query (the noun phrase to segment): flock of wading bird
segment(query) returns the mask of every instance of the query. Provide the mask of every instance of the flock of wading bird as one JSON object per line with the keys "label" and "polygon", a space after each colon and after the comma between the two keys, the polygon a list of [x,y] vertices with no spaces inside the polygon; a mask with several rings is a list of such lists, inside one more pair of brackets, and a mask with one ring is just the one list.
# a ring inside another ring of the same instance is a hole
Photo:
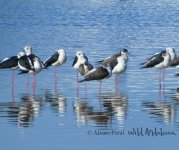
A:
{"label": "flock of wading bird", "polygon": [[[101,86],[102,80],[110,78],[112,74],[115,74],[115,82],[116,90],[118,90],[118,87],[119,75],[125,72],[127,68],[128,59],[128,55],[132,55],[128,52],[128,50],[124,48],[117,53],[97,62],[100,66],[96,68],[93,68],[93,65],[89,63],[88,59],[84,52],[82,51],[77,51],[73,61],[72,65],[77,71],[77,84],[78,86],[78,82],[82,82],[87,81],[96,80],[100,81],[100,84],[99,91],[101,91]],[[48,58],[44,63],[39,57],[32,53],[32,47],[30,46],[25,46],[23,51],[19,52],[17,56],[13,56],[9,58],[6,58],[0,61],[0,69],[12,69],[13,72],[12,77],[12,84],[14,87],[14,72],[15,70],[19,70],[19,74],[32,74],[33,76],[33,87],[36,86],[36,82],[35,75],[42,71],[42,70],[51,66],[55,66],[55,75],[56,73],[56,67],[62,65],[66,62],[67,58],[67,57],[66,53],[64,49],[60,49]],[[155,54],[149,58],[146,59],[146,62],[140,64],[142,65],[141,69],[144,68],[150,68],[154,67],[160,70],[159,77],[159,81],[163,80],[164,82],[165,74],[165,68],[172,66],[179,66],[179,57],[177,57],[174,48],[169,47],[165,50]],[[78,78],[78,74],[79,74],[84,77],[81,81]],[[27,84],[28,86],[28,81]]]}

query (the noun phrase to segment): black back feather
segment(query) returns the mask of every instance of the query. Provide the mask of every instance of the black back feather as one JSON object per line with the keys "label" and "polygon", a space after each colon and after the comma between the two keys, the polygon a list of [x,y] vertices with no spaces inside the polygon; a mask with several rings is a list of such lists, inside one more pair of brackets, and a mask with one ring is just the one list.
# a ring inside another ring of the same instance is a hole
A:
{"label": "black back feather", "polygon": [[17,56],[13,56],[11,57],[6,60],[0,62],[0,69],[4,69],[13,68],[18,66],[18,57]]}
{"label": "black back feather", "polygon": [[49,67],[50,66],[58,60],[59,56],[58,52],[57,52],[51,56],[44,64],[45,68]]}

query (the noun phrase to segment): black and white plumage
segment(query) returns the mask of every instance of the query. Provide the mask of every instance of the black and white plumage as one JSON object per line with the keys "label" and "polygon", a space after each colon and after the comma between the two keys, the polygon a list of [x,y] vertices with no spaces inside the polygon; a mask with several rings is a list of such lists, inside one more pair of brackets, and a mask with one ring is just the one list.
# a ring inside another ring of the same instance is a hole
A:
{"label": "black and white plumage", "polygon": [[98,61],[98,63],[105,66],[110,63],[113,62],[115,62],[119,56],[124,55],[125,61],[128,62],[128,50],[124,48],[120,51],[120,52],[113,55],[104,59],[105,60]]}
{"label": "black and white plumage", "polygon": [[119,75],[126,71],[127,67],[127,63],[126,60],[125,55],[122,54],[121,56],[117,57],[117,60],[113,62],[111,62],[112,70],[112,74],[116,75],[115,76],[115,80],[116,90],[116,95],[118,95],[118,87],[119,79]]}
{"label": "black and white plumage", "polygon": [[61,65],[65,63],[67,59],[66,52],[65,53],[64,49],[61,49],[57,50],[57,52],[51,56],[46,60],[44,64],[45,68],[49,67],[50,66],[57,66]]}
{"label": "black and white plumage", "polygon": [[74,62],[73,60],[72,66],[77,70],[78,70],[80,65],[83,64],[84,64],[88,63],[88,59],[85,55],[83,51],[77,51],[76,56],[74,58]]}
{"label": "black and white plumage", "polygon": [[16,55],[18,56],[13,56],[9,58],[6,58],[1,61],[0,62],[0,69],[11,69],[12,71],[12,96],[14,96],[14,78],[15,70],[19,68],[18,65],[19,57],[22,55],[24,55],[24,52],[20,52]]}
{"label": "black and white plumage", "polygon": [[27,73],[34,74],[34,75],[38,73],[42,70],[43,64],[40,58],[34,54],[32,52],[32,47],[30,46],[25,46],[24,49],[25,55],[19,58],[19,62],[18,62],[21,73]]}
{"label": "black and white plumage", "polygon": [[167,51],[169,52],[171,59],[171,65],[173,63],[177,56],[176,55],[175,49],[171,47],[167,47],[166,50]]}
{"label": "black and white plumage", "polygon": [[112,62],[111,63],[112,69],[112,73],[115,74],[119,75],[120,74],[126,71],[127,67],[127,64],[128,60],[126,60],[126,54],[121,54],[121,56],[118,56],[116,60]]}
{"label": "black and white plumage", "polygon": [[156,58],[161,57],[162,57],[162,54],[166,52],[164,51],[160,51],[162,52],[159,52],[155,54],[154,55],[149,57],[150,58],[147,58],[145,62],[141,63],[140,64],[140,65],[144,65],[148,63],[148,62],[152,60],[156,60]]}
{"label": "black and white plumage", "polygon": [[[42,69],[42,62],[39,57],[34,54],[32,54],[32,47],[30,46],[26,46],[24,49],[25,55],[24,55],[19,58],[18,65],[20,69],[20,73],[18,74],[33,74],[32,86],[33,88],[33,94],[35,94],[36,84],[36,80],[35,75],[39,73]],[[28,77],[26,87],[27,93],[28,93],[29,77],[28,75]]]}
{"label": "black and white plumage", "polygon": [[[42,70],[42,64],[40,58],[35,56],[36,57],[33,57],[30,61],[34,62],[33,63],[33,69],[30,64],[31,63],[26,62],[26,58],[25,60],[19,59],[21,60],[20,64],[21,63],[21,61],[24,66],[24,68],[20,70],[20,73],[18,74],[22,74],[27,73],[36,75],[38,73]],[[31,67],[28,69],[27,66]],[[26,69],[25,67],[26,65]]]}
{"label": "black and white plumage", "polygon": [[109,64],[108,67],[99,67],[95,69],[93,69],[87,73],[84,77],[85,78],[79,81],[80,82],[88,81],[95,80],[99,80],[100,81],[104,79],[109,79],[107,78],[111,77],[112,73],[111,71],[111,67]]}
{"label": "black and white plumage", "polygon": [[18,69],[18,57],[17,56],[13,56],[9,58],[6,58],[0,61],[0,69],[10,69],[14,70]]}
{"label": "black and white plumage", "polygon": [[116,59],[117,60],[115,60],[110,63],[112,70],[112,74],[116,75],[115,76],[115,80],[116,92],[116,96],[118,96],[118,87],[119,79],[119,75],[126,71],[127,67],[128,57],[128,51],[121,51],[120,57],[119,55]]}
{"label": "black and white plumage", "polygon": [[32,59],[30,59],[27,55],[23,54],[25,55],[20,56],[18,62],[18,64],[20,71],[28,72],[31,71],[35,71]]}
{"label": "black and white plumage", "polygon": [[85,73],[84,79],[80,80],[79,82],[89,81],[96,80],[100,81],[99,92],[100,95],[101,91],[102,80],[110,78],[112,74],[111,67],[108,63],[108,65],[104,67],[99,67],[95,69],[93,69],[86,74]]}
{"label": "black and white plumage", "polygon": [[77,70],[77,77],[76,81],[77,85],[77,90],[78,88],[78,74],[82,75],[82,76],[86,75],[89,71],[93,69],[93,65],[88,62],[88,58],[86,56],[83,51],[77,51],[76,56],[74,58],[72,65],[74,68],[75,69]]}
{"label": "black and white plumage", "polygon": [[[166,52],[168,52],[170,55],[170,60],[171,64],[169,65],[173,66],[175,66],[173,65],[177,62],[174,62],[176,57],[176,54],[174,48],[170,47],[166,48],[166,50],[159,52],[148,58],[147,57],[147,61],[143,63],[140,64],[143,65],[144,65],[152,61],[152,62],[154,62],[150,64],[152,68],[153,67],[156,65],[154,64],[160,63],[161,60],[162,62],[163,57],[162,59],[162,55]],[[153,66],[152,65],[153,63]]]}
{"label": "black and white plumage", "polygon": [[171,57],[169,52],[167,51],[162,51],[162,52],[153,56],[145,63],[143,67],[141,67],[141,69],[144,68],[149,68],[154,67],[160,69],[166,68],[170,66],[171,62]]}
{"label": "black and white plumage", "polygon": [[80,74],[82,76],[86,74],[91,70],[93,69],[93,65],[87,62],[88,63],[82,64],[80,65],[78,69],[78,71]]}
{"label": "black and white plumage", "polygon": [[26,55],[21,56],[19,59],[18,63],[21,73],[19,74],[26,73],[34,74],[34,75],[38,73],[42,70],[42,63],[39,57],[34,54],[32,54],[32,47],[30,46],[25,46],[24,50],[25,54]]}
{"label": "black and white plumage", "polygon": [[[159,71],[159,77],[160,89],[161,87],[161,69],[163,69],[163,73],[162,80],[163,78],[163,83],[166,83],[164,82],[165,74],[165,68],[169,67],[171,64],[171,57],[169,52],[168,51],[164,51],[164,53],[162,50],[162,52],[156,55],[151,57],[151,59],[147,60],[149,61],[145,63],[143,67],[141,67],[141,69],[144,68],[150,68],[154,67],[158,69],[159,69],[160,73]],[[163,88],[166,86],[163,84],[164,87]]]}

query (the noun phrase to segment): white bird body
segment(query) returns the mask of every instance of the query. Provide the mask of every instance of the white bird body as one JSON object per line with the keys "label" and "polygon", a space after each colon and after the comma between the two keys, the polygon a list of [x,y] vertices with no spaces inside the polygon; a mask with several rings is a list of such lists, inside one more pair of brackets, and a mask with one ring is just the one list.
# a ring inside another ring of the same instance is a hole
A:
{"label": "white bird body", "polygon": [[127,61],[125,56],[123,57],[124,56],[119,56],[117,59],[117,65],[113,68],[112,73],[115,74],[120,74],[126,71],[127,67],[127,63],[128,59]]}
{"label": "white bird body", "polygon": [[169,52],[167,50],[166,54],[163,55],[164,60],[160,63],[155,65],[155,68],[160,69],[166,68],[170,66],[171,62],[171,56]]}
{"label": "white bird body", "polygon": [[32,70],[29,71],[30,74],[38,74],[42,69],[42,65],[41,60],[37,57],[36,56],[33,60],[34,66],[34,71]]}
{"label": "white bird body", "polygon": [[86,64],[84,63],[88,62],[87,58],[83,52],[84,51],[77,51],[77,53],[75,59],[73,63],[73,67],[77,70],[78,70],[81,64]]}
{"label": "white bird body", "polygon": [[176,58],[176,54],[174,48],[170,47],[167,47],[166,50],[167,51],[169,52],[171,59],[171,64]]}

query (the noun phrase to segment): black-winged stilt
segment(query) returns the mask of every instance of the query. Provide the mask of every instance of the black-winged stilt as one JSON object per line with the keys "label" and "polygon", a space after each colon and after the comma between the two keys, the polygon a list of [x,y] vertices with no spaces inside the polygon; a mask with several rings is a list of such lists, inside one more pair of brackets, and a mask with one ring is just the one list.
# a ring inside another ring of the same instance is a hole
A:
{"label": "black-winged stilt", "polygon": [[14,95],[14,71],[18,69],[19,67],[18,68],[18,63],[19,57],[20,57],[25,54],[22,52],[20,52],[16,55],[18,56],[13,56],[9,58],[6,58],[0,61],[0,69],[11,69],[12,71],[12,95]]}
{"label": "black-winged stilt", "polygon": [[106,58],[100,61],[98,61],[98,63],[105,66],[106,65],[109,63],[116,61],[118,57],[122,55],[123,53],[124,55],[125,53],[125,57],[123,56],[124,57],[126,62],[128,62],[128,55],[126,55],[127,54],[129,54],[127,49],[125,48],[123,48],[120,52]]}
{"label": "black-winged stilt", "polygon": [[127,68],[128,56],[127,57],[128,53],[127,51],[123,53],[122,52],[120,57],[119,55],[116,60],[116,61],[111,62],[112,72],[112,74],[115,74],[115,81],[116,89],[116,93],[118,96],[118,87],[119,79],[119,75],[126,71]]}
{"label": "black-winged stilt", "polygon": [[50,56],[44,63],[44,67],[46,68],[50,66],[54,66],[55,68],[55,90],[56,92],[57,82],[58,81],[57,74],[57,66],[63,65],[66,61],[67,59],[66,53],[64,49],[58,49],[57,52]]}
{"label": "black-winged stilt", "polygon": [[[148,60],[141,69],[146,68],[150,68],[154,67],[161,70],[162,69],[164,69],[163,77],[163,81],[164,81],[165,75],[165,68],[169,67],[171,63],[171,57],[169,52],[167,51],[163,51],[153,56],[149,59]],[[161,82],[161,73],[159,73],[159,82]]]}
{"label": "black-winged stilt", "polygon": [[[79,73],[82,77],[83,76],[89,72],[89,71],[93,69],[93,65],[88,62],[88,59],[83,51],[77,51],[76,53],[76,57],[75,55],[74,60],[72,66],[76,69],[77,73],[77,77],[76,81],[77,87],[77,98],[78,96],[78,75]],[[85,94],[86,92],[85,96],[87,93],[87,87],[85,82],[85,92],[86,90]]]}
{"label": "black-winged stilt", "polygon": [[84,75],[84,79],[80,80],[79,82],[89,81],[93,80],[97,80],[100,81],[99,93],[101,93],[101,88],[102,80],[110,78],[112,74],[111,65],[109,64],[106,65],[108,66],[97,67],[99,68],[93,69],[86,74]]}
{"label": "black-winged stilt", "polygon": [[[35,94],[36,84],[36,80],[35,75],[41,71],[42,69],[42,62],[39,57],[34,54],[32,54],[32,47],[30,46],[25,46],[24,51],[25,51],[25,55],[19,58],[18,65],[20,69],[20,73],[18,74],[23,74],[27,73],[29,74],[33,74],[33,80],[32,84],[33,88],[34,91],[33,91]],[[28,80],[27,82],[27,91],[28,89]]]}

